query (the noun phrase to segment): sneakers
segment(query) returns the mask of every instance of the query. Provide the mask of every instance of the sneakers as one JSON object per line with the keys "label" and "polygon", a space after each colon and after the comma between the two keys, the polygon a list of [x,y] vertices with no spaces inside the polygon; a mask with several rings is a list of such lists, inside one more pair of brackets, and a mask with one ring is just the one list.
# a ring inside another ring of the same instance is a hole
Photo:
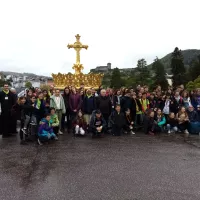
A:
{"label": "sneakers", "polygon": [[149,131],[149,135],[154,136],[155,134],[153,132]]}
{"label": "sneakers", "polygon": [[61,135],[63,135],[63,132],[59,130],[58,134]]}
{"label": "sneakers", "polygon": [[36,123],[32,122],[31,121],[30,125],[34,126],[38,125]]}
{"label": "sneakers", "polygon": [[38,141],[37,139],[39,145],[43,145],[39,138],[38,137]]}
{"label": "sneakers", "polygon": [[23,128],[21,129],[24,134],[27,135],[27,129],[25,128]]}
{"label": "sneakers", "polygon": [[131,131],[130,133],[133,135],[135,135],[135,132]]}
{"label": "sneakers", "polygon": [[171,134],[171,131],[169,129],[168,134]]}
{"label": "sneakers", "polygon": [[175,135],[176,132],[175,131],[171,131],[171,135]]}
{"label": "sneakers", "polygon": [[190,137],[189,136],[189,133],[187,129],[186,129],[184,133],[186,138]]}
{"label": "sneakers", "polygon": [[58,137],[53,138],[57,141],[58,139]]}

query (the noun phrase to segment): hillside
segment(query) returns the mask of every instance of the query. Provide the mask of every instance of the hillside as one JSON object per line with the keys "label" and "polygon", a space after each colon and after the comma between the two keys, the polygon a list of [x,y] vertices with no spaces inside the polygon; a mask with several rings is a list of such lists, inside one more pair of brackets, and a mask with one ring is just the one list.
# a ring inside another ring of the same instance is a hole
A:
{"label": "hillside", "polygon": [[[184,63],[186,67],[188,67],[192,61],[192,60],[196,59],[199,54],[200,56],[200,50],[194,49],[190,49],[186,50],[182,50],[182,52],[184,59]],[[164,65],[167,72],[170,73],[170,71],[171,57],[172,53],[167,54],[165,57],[164,57],[160,59],[161,61]],[[150,68],[152,64],[150,64],[149,66]]]}
{"label": "hillside", "polygon": [[6,71],[0,71],[1,74],[2,72],[5,76],[10,75],[17,76],[21,76],[36,77],[45,78],[49,78],[51,77],[41,75],[37,75],[32,73],[25,73],[27,72],[23,73],[14,72]]}

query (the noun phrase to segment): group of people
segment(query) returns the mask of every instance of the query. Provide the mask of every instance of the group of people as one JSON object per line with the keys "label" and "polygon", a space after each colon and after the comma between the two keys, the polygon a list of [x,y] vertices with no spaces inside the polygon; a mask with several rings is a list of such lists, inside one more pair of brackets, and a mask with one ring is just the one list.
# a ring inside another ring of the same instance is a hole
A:
{"label": "group of people", "polygon": [[83,84],[79,89],[72,86],[65,87],[63,92],[51,86],[50,90],[45,90],[30,88],[24,96],[18,98],[16,92],[13,88],[9,90],[9,86],[5,84],[1,93],[0,91],[0,132],[4,138],[8,137],[12,134],[17,132],[17,122],[19,119],[21,126],[20,137],[23,145],[29,126],[35,126],[37,139],[39,144],[52,139],[57,140],[59,136],[66,132],[72,132],[76,135],[84,135],[91,132],[93,136],[102,136],[106,133],[116,136],[123,134],[135,134],[134,131],[139,129],[143,130],[145,134],[153,135],[167,130],[169,135],[174,134],[179,131],[184,133],[186,138],[191,133],[200,133],[200,89],[189,93],[185,90],[183,85],[174,89],[170,86],[167,91],[162,91],[162,87],[158,86],[150,93],[148,86],[139,86],[135,89],[123,88],[116,90],[110,88],[104,89],[101,86],[97,91],[93,88],[85,89]]}

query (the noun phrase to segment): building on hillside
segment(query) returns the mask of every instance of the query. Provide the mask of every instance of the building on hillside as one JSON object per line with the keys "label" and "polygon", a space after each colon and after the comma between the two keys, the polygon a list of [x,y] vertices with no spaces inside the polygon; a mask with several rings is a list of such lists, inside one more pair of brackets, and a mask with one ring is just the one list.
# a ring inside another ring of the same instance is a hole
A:
{"label": "building on hillside", "polygon": [[111,70],[111,63],[107,63],[107,66],[98,66],[94,69],[91,69],[90,72],[94,72],[103,73],[109,72],[107,71]]}
{"label": "building on hillside", "polygon": [[0,80],[3,80],[4,82],[5,78],[5,77],[3,73],[0,73]]}
{"label": "building on hillside", "polygon": [[122,68],[118,69],[120,70],[120,72],[124,73],[122,72],[128,73],[126,72],[131,72],[135,69],[133,68]]}
{"label": "building on hillside", "polygon": [[172,86],[172,76],[174,75],[170,75],[166,73],[166,75],[165,75],[169,85]]}

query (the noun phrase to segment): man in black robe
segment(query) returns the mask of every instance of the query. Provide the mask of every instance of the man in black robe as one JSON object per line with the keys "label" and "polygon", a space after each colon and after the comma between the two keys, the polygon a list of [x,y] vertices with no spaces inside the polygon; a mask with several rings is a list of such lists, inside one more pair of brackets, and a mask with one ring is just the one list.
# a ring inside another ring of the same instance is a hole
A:
{"label": "man in black robe", "polygon": [[8,137],[10,136],[10,132],[11,116],[11,111],[12,107],[15,103],[15,99],[13,94],[9,91],[9,88],[8,84],[4,84],[3,90],[4,91],[0,92],[0,107],[1,105],[0,114],[0,135],[1,133],[3,138]]}

